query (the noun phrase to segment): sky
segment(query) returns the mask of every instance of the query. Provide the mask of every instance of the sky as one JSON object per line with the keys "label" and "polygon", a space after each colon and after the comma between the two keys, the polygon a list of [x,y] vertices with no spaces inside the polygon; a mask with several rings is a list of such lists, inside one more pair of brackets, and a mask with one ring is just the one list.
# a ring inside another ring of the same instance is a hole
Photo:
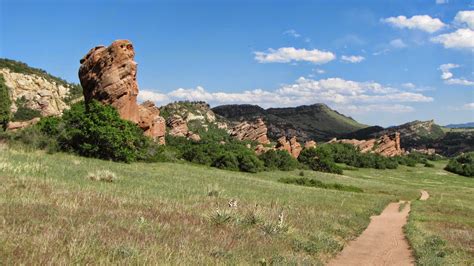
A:
{"label": "sky", "polygon": [[471,1],[453,0],[396,0],[392,1],[374,0],[283,1],[235,0],[177,1],[125,0],[0,0],[0,57],[18,60],[75,83],[79,83],[78,75],[79,61],[94,45],[109,45],[116,39],[129,39],[134,45],[138,67],[137,81],[140,89],[139,100],[153,100],[158,105],[179,100],[204,100],[215,106],[225,104],[257,104],[263,107],[287,107],[323,103],[365,124],[387,126],[395,125],[415,120],[434,120],[441,125],[474,121],[474,5]]}

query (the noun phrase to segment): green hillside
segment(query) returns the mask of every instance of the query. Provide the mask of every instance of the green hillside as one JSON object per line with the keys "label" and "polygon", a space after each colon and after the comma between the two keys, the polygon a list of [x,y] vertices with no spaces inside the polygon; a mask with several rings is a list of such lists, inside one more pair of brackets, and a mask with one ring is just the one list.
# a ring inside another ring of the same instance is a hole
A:
{"label": "green hillside", "polygon": [[312,139],[317,141],[328,140],[341,134],[349,133],[367,127],[367,126],[359,123],[350,117],[343,115],[323,104],[312,105],[287,108],[274,108],[264,109],[257,106],[247,105],[225,105],[212,108],[215,113],[231,120],[251,120],[261,116],[267,124],[269,138],[276,139],[282,135],[291,136],[297,136],[300,141]]}
{"label": "green hillside", "polygon": [[[310,171],[272,172],[249,174],[221,170],[184,163],[142,163],[122,164],[58,153],[52,154],[36,151],[13,150],[1,145],[0,160],[0,243],[0,256],[4,264],[201,264],[323,264],[340,252],[345,244],[360,234],[368,224],[371,216],[381,212],[388,202],[400,199],[412,200],[412,207],[406,231],[418,263],[424,265],[468,265],[474,263],[474,254],[469,247],[474,226],[473,221],[474,179],[460,176],[444,171],[445,161],[434,162],[435,168],[401,166],[396,170],[359,169],[345,171],[345,175],[333,175]],[[351,185],[360,188],[363,192],[349,192],[279,183],[280,178],[300,178],[300,174],[327,184]],[[106,169],[116,177],[112,182],[95,181],[90,179]],[[432,197],[427,201],[416,201],[420,189],[426,189]],[[238,205],[232,208],[227,204],[234,199]]]}

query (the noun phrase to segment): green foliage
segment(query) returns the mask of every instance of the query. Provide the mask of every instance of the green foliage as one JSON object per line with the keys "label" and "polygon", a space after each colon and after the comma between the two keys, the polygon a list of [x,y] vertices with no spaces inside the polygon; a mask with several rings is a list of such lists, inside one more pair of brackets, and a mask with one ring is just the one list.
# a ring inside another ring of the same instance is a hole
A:
{"label": "green foliage", "polygon": [[83,156],[118,161],[131,162],[146,158],[146,152],[150,145],[150,141],[136,125],[128,121],[122,120],[117,112],[113,107],[100,104],[99,102],[93,101],[88,106],[87,110],[82,102],[72,106],[70,110],[65,111],[62,118],[44,118],[39,122],[37,126],[42,133],[58,140],[58,144],[61,150],[73,152]]}
{"label": "green foliage", "polygon": [[326,189],[331,189],[344,191],[355,192],[363,192],[363,190],[357,187],[349,185],[343,185],[338,183],[328,184],[315,179],[303,177],[299,177],[301,178],[280,178],[279,181],[280,182],[288,184],[292,184],[304,186],[314,187]]}
{"label": "green foliage", "polygon": [[16,100],[17,111],[15,112],[12,120],[15,121],[27,121],[37,117],[41,117],[41,115],[40,111],[32,109],[28,107],[27,106],[27,101],[25,97],[21,97]]}
{"label": "green foliage", "polygon": [[4,77],[0,73],[0,127],[4,130],[5,130],[7,126],[11,116],[10,110],[11,104],[11,102],[8,89],[5,83]]}
{"label": "green foliage", "polygon": [[298,166],[298,161],[291,156],[287,151],[277,150],[270,150],[258,156],[260,157],[258,158],[263,161],[265,168],[269,170],[277,170],[288,171],[296,169]]}
{"label": "green foliage", "polygon": [[331,156],[326,149],[321,149],[320,147],[309,149],[304,149],[300,154],[298,158],[299,162],[304,165],[315,171],[318,171],[339,174],[343,174],[343,169],[336,165],[336,164]]}
{"label": "green foliage", "polygon": [[474,177],[474,152],[470,152],[468,153],[462,154],[450,160],[446,167],[445,166],[445,170],[465,176],[470,177]]}

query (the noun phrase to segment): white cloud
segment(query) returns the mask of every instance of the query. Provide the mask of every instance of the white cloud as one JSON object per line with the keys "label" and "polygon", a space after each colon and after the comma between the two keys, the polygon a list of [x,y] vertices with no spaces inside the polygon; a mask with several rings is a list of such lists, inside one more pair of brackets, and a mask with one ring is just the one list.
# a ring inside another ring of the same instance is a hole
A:
{"label": "white cloud", "polygon": [[211,105],[228,104],[257,104],[263,107],[279,107],[318,103],[324,103],[336,106],[356,106],[360,111],[377,110],[383,112],[407,112],[413,109],[400,103],[426,102],[430,102],[434,99],[419,93],[409,92],[394,88],[385,86],[373,81],[363,82],[352,81],[339,78],[332,78],[316,80],[308,78],[300,77],[294,83],[283,85],[279,88],[272,91],[259,89],[240,92],[209,92],[200,86],[188,89],[180,88],[165,94],[158,93],[150,91],[141,91],[139,95],[141,100],[153,100],[157,101],[161,104],[171,101],[181,100],[198,101],[208,101]]}
{"label": "white cloud", "polygon": [[344,112],[351,113],[362,113],[379,112],[399,114],[400,113],[407,113],[415,111],[413,107],[405,105],[397,104],[374,104],[372,105],[348,105],[338,106],[337,109]]}
{"label": "white cloud", "polygon": [[390,45],[395,48],[404,48],[408,46],[402,41],[404,40],[399,39],[395,39],[391,41],[390,40]]}
{"label": "white cloud", "polygon": [[329,62],[335,59],[337,57],[331,52],[327,51],[323,51],[315,49],[313,50],[299,49],[292,47],[283,47],[276,50],[271,48],[266,52],[255,52],[255,59],[260,63],[286,63],[294,61],[306,61],[317,64],[324,64]]}
{"label": "white cloud", "polygon": [[462,78],[458,79],[459,78],[452,78],[444,81],[446,82],[444,83],[451,85],[455,85],[470,86],[474,86],[474,81],[467,80]]}
{"label": "white cloud", "polygon": [[459,29],[454,32],[439,35],[435,37],[431,38],[431,41],[435,43],[440,43],[446,48],[470,49],[474,49],[474,31],[470,29],[467,28],[463,29]]}
{"label": "white cloud", "polygon": [[451,69],[457,68],[460,66],[456,64],[448,63],[449,64],[444,64],[440,65],[439,69],[442,71],[441,77],[444,81],[445,80],[449,79],[453,77],[453,75],[451,71]]}
{"label": "white cloud", "polygon": [[416,85],[410,82],[406,83],[404,83],[403,82],[402,87],[410,89],[415,89],[416,87]]}
{"label": "white cloud", "polygon": [[291,29],[284,31],[283,34],[286,35],[296,38],[302,37],[301,36],[301,34],[300,34],[293,29]]}
{"label": "white cloud", "polygon": [[474,110],[474,102],[470,103],[468,103],[463,105],[462,108],[464,110]]}
{"label": "white cloud", "polygon": [[468,11],[459,11],[456,15],[454,19],[454,22],[461,25],[467,25],[470,29],[474,29],[474,11],[472,10]]}
{"label": "white cloud", "polygon": [[444,64],[440,65],[439,69],[440,69],[442,73],[441,75],[441,79],[443,79],[445,84],[452,85],[472,86],[474,85],[474,81],[472,81],[462,78],[454,78],[454,74],[450,70],[456,68],[460,67],[460,66],[456,64],[448,63],[449,64]]}
{"label": "white cloud", "polygon": [[437,18],[433,18],[427,15],[417,15],[410,18],[404,16],[392,17],[382,19],[382,22],[388,23],[395,27],[400,28],[416,29],[431,33],[436,32],[446,26],[442,21]]}
{"label": "white cloud", "polygon": [[157,103],[161,103],[169,101],[169,97],[165,94],[160,93],[148,90],[140,90],[139,94],[138,95],[138,100],[140,101],[144,101],[149,100]]}
{"label": "white cloud", "polygon": [[325,70],[321,69],[314,69],[312,70],[318,74],[324,74],[325,72]]}
{"label": "white cloud", "polygon": [[344,55],[340,58],[344,61],[352,63],[358,63],[363,61],[364,59],[365,61],[365,57],[361,56],[346,56]]}

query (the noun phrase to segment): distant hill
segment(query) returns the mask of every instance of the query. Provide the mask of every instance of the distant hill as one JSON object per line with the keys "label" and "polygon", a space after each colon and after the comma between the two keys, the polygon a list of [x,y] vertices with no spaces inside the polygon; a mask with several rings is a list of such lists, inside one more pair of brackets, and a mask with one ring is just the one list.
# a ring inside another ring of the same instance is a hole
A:
{"label": "distant hill", "polygon": [[273,108],[265,109],[255,105],[247,105],[226,105],[218,106],[212,109],[216,114],[222,116],[231,121],[253,120],[260,117],[264,120],[268,128],[268,134],[271,139],[276,139],[282,136],[287,136],[289,137],[296,136],[299,141],[305,141],[310,139],[318,141],[325,141],[341,134],[350,133],[360,129],[366,128],[367,126],[357,122],[353,118],[343,115],[324,104],[317,104],[286,108]]}
{"label": "distant hill", "polygon": [[455,124],[449,124],[444,127],[448,128],[474,128],[474,122],[467,122],[469,123]]}
{"label": "distant hill", "polygon": [[400,132],[401,142],[401,147],[407,150],[416,149],[422,149],[433,148],[439,153],[448,156],[456,155],[462,152],[474,151],[474,131],[462,130],[464,131],[445,130],[441,126],[436,124],[432,119],[428,121],[414,121],[397,126],[386,128],[375,126],[366,128],[347,134],[341,136],[341,138],[369,139],[378,137],[384,134],[390,134],[396,132]]}

